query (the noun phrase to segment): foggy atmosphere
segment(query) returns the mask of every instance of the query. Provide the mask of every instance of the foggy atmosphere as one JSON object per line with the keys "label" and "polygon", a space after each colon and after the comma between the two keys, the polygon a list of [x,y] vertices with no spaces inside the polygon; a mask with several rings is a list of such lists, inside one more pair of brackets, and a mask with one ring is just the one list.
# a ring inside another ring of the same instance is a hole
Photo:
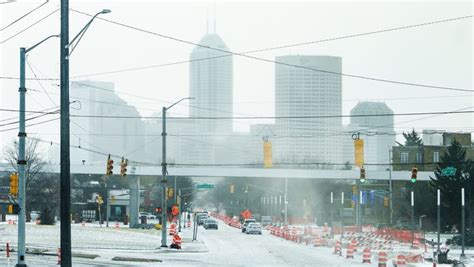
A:
{"label": "foggy atmosphere", "polygon": [[196,1],[0,0],[0,266],[416,266],[474,266],[474,171],[473,5],[472,1],[237,1]]}

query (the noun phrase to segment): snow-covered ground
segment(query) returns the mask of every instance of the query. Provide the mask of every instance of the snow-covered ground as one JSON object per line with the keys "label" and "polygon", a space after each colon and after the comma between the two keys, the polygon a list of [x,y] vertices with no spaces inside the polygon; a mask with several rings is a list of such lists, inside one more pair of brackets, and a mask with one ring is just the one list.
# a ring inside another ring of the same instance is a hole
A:
{"label": "snow-covered ground", "polygon": [[[182,229],[183,245],[183,250],[160,249],[161,241],[161,232],[154,229],[150,230],[132,229],[122,226],[116,230],[113,223],[109,228],[88,224],[81,226],[80,224],[72,226],[72,239],[73,254],[95,255],[94,260],[81,257],[73,257],[74,266],[322,266],[326,267],[353,266],[378,266],[374,256],[371,264],[362,263],[362,257],[359,253],[355,255],[355,259],[346,259],[342,256],[333,255],[333,248],[307,246],[270,235],[266,230],[262,235],[248,235],[241,233],[240,229],[233,228],[219,221],[219,230],[206,230],[199,226],[197,241],[192,241],[192,230],[188,228]],[[59,245],[59,226],[44,226],[27,224],[27,248],[43,248],[53,253]],[[16,248],[16,225],[0,224],[0,248],[4,248],[4,243],[9,242]],[[27,254],[26,259],[30,266],[56,266],[57,260],[54,255],[44,256]],[[0,266],[6,266],[5,252],[1,252],[0,259]],[[407,265],[410,266],[433,266],[430,262]],[[130,262],[134,260],[154,260],[154,262]],[[12,254],[12,266],[16,259],[16,254]],[[118,261],[116,257],[126,258]],[[167,244],[171,243],[170,236]],[[469,255],[474,254],[468,251]]]}

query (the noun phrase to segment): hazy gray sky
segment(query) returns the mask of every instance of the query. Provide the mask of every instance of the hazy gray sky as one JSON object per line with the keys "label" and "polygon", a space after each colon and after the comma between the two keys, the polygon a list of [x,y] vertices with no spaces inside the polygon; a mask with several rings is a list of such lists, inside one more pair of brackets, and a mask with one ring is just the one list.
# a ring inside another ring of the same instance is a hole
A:
{"label": "hazy gray sky", "polygon": [[[238,52],[310,41],[469,15],[473,13],[472,2],[415,2],[410,1],[394,2],[381,1],[373,2],[282,2],[242,2],[216,1],[217,32],[232,51]],[[458,21],[381,34],[289,48],[253,54],[269,60],[281,55],[330,55],[343,57],[343,72],[393,80],[472,89],[472,18]],[[139,32],[98,20],[92,25],[71,58],[71,80],[74,76],[100,72],[187,60],[193,46]],[[213,2],[115,1],[71,1],[71,8],[94,14],[105,7],[113,12],[102,17],[197,43],[206,32],[206,20],[213,17]],[[474,94],[389,84],[343,77],[343,113],[347,115],[359,100],[377,100],[386,102],[396,113],[415,112],[448,111],[474,106]],[[274,64],[234,56],[234,115],[248,114],[274,116]],[[114,82],[118,91],[169,101],[173,101],[188,95],[189,64],[171,66],[110,75],[92,76],[88,79]],[[19,76],[19,47],[32,45],[48,35],[59,33],[59,11],[36,26],[0,46],[1,56],[0,76]],[[396,130],[429,128],[472,131],[474,127],[474,115],[448,115],[407,123],[401,123],[416,117],[395,117]],[[59,78],[59,40],[52,40],[31,52],[29,59],[39,77]],[[22,1],[16,3],[0,5],[0,24],[5,25],[39,4],[42,1]],[[52,1],[30,16],[0,33],[0,41],[5,39],[57,8],[60,1]],[[0,104],[2,108],[18,109],[18,81],[0,80]],[[160,110],[164,103],[121,95],[128,103],[137,106],[142,115],[149,115]],[[54,106],[44,93],[30,91],[27,97],[27,109],[38,110]],[[70,16],[70,38],[74,36],[90,18],[71,11]],[[59,133],[59,123],[54,123],[30,128],[27,132],[44,133]],[[59,103],[57,82],[44,81],[43,85],[55,103]],[[17,135],[17,130],[1,134],[0,145]],[[234,130],[247,131],[249,121],[234,123]],[[27,87],[42,90],[37,81],[28,81]],[[173,112],[187,114],[187,106],[177,106]],[[17,115],[0,111],[0,120]],[[58,136],[39,136],[43,138],[57,140]],[[27,76],[32,77],[32,73],[27,67]]]}

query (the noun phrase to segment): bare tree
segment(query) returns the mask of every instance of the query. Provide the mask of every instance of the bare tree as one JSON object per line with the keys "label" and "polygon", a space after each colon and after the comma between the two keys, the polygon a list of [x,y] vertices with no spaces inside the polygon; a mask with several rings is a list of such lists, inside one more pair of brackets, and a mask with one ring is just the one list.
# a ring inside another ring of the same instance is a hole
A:
{"label": "bare tree", "polygon": [[[26,187],[29,188],[31,181],[37,178],[38,174],[44,171],[46,163],[41,157],[41,156],[37,150],[38,148],[38,141],[34,139],[27,138],[25,146],[25,158],[27,162],[25,171],[26,175]],[[14,141],[11,145],[5,148],[4,153],[4,159],[9,162],[13,169],[18,173],[18,164],[17,164],[19,156],[18,146],[18,142]]]}
{"label": "bare tree", "polygon": [[[26,211],[28,221],[31,210],[39,210],[42,212],[41,217],[41,223],[50,224],[54,223],[54,212],[59,204],[59,179],[58,175],[51,174],[45,169],[46,163],[43,159],[43,155],[40,154],[38,150],[38,140],[30,138],[26,139],[25,152],[25,156],[27,163],[25,171],[26,179]],[[13,169],[18,172],[18,164],[17,164],[19,156],[18,148],[18,144],[15,140],[10,146],[6,147],[3,153],[4,159],[9,162]]]}

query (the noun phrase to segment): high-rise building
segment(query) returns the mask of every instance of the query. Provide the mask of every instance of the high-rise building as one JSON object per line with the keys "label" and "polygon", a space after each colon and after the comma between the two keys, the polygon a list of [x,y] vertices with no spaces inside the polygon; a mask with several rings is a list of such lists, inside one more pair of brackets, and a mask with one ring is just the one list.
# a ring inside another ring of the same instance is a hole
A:
{"label": "high-rise building", "polygon": [[[70,92],[72,101],[77,100],[78,104],[71,104],[71,113],[78,115],[87,115],[83,117],[71,117],[71,145],[75,147],[79,146],[83,149],[71,148],[71,164],[79,164],[83,163],[90,164],[94,162],[104,163],[104,169],[105,167],[106,156],[99,153],[109,153],[113,155],[129,157],[135,160],[146,160],[144,153],[144,125],[136,108],[130,105],[116,94],[114,90],[114,84],[109,82],[85,81],[71,82]],[[129,116],[138,118],[115,119],[103,118],[100,116],[113,116]]]}
{"label": "high-rise building", "polygon": [[[204,36],[193,50],[190,57],[190,97],[196,98],[190,101],[190,117],[231,117],[233,114],[233,59],[231,54],[224,52],[229,50],[227,46],[217,34],[211,33]],[[218,135],[232,134],[233,126],[232,120],[226,119],[212,119],[210,120],[199,120],[194,124],[196,133],[203,136],[193,143],[192,153],[196,153],[196,157],[199,161],[208,163],[213,162],[222,154],[219,147],[223,140],[219,139]],[[219,51],[208,48],[209,47],[221,50]]]}
{"label": "high-rise building", "polygon": [[[342,69],[342,61],[341,57],[325,56],[282,56],[276,58],[276,61],[284,63],[288,65],[276,64],[275,83],[275,93],[276,131],[280,137],[275,140],[274,146],[275,158],[280,161],[293,162],[308,162],[337,163],[341,161],[342,147],[341,136],[342,121],[341,117],[321,118],[280,118],[284,117],[315,116],[340,116],[342,112],[342,89],[341,76],[330,72],[340,73]],[[294,67],[289,65],[295,65],[304,67]]]}
{"label": "high-rise building", "polygon": [[[352,142],[350,133],[360,133],[360,138],[364,140],[364,155],[365,163],[377,164],[382,163],[388,163],[390,157],[389,155],[389,151],[395,143],[394,120],[393,114],[393,110],[384,103],[364,101],[358,103],[351,111],[352,116],[350,120],[349,130],[350,132],[343,137]],[[344,159],[350,162],[354,162],[354,152],[353,145],[346,149],[345,148]],[[371,165],[364,167],[369,170],[384,170],[388,166],[376,165]],[[381,115],[383,114],[387,114],[390,116],[353,116],[356,115]]]}

